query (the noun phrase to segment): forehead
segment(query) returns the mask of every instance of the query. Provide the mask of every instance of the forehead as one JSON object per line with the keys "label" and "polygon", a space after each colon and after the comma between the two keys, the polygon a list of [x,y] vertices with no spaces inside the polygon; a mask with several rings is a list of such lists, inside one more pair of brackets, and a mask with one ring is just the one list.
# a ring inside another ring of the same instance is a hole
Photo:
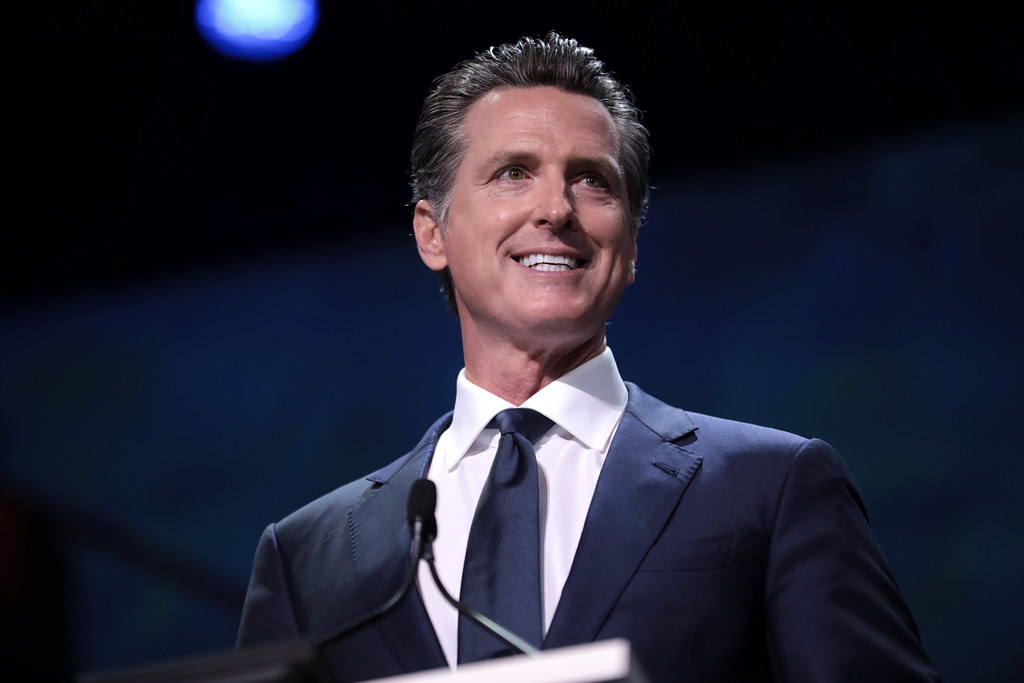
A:
{"label": "forehead", "polygon": [[618,140],[616,127],[608,110],[596,98],[545,86],[526,88],[503,88],[490,91],[473,103],[467,113],[462,130],[468,153],[476,155],[500,152],[509,147],[542,145],[546,147],[564,149],[571,146],[590,155],[599,154],[617,158]]}

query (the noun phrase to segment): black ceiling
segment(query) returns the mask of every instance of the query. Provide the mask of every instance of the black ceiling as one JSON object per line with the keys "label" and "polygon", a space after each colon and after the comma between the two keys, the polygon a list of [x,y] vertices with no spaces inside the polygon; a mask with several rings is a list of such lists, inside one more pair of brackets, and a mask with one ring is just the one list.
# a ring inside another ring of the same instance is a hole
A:
{"label": "black ceiling", "polygon": [[433,77],[480,48],[554,28],[587,44],[634,90],[652,133],[655,178],[670,172],[703,172],[776,155],[845,149],[922,126],[1016,115],[1024,101],[1024,28],[1008,14],[973,6],[919,11],[899,2],[873,11],[856,4],[774,6],[723,2],[664,9],[653,3],[574,2],[570,3],[377,3],[350,10],[327,2],[316,35],[300,53],[275,64],[249,64],[223,58],[204,43],[194,28],[190,2],[111,0],[86,3],[67,0],[28,9],[13,67],[13,165],[16,181],[7,188],[12,213],[2,241],[3,301],[20,303],[94,284],[115,283],[295,245],[353,242],[405,235],[407,150],[418,107]]}

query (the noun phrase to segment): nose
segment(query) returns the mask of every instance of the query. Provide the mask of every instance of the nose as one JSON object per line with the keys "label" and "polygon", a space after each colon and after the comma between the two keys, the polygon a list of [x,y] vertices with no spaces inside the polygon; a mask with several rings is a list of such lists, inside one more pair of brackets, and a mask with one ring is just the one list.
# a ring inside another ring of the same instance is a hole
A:
{"label": "nose", "polygon": [[540,227],[555,231],[559,231],[572,225],[575,214],[575,208],[571,190],[571,184],[560,178],[538,183],[536,189],[536,205],[535,209],[536,223]]}

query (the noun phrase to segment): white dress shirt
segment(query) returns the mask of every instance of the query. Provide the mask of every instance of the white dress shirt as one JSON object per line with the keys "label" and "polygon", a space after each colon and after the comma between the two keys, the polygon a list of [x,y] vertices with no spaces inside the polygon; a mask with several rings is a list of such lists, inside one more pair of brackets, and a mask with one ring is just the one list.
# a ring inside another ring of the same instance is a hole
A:
{"label": "white dress shirt", "polygon": [[[544,634],[550,625],[573,560],[602,465],[627,401],[627,390],[619,374],[610,348],[532,395],[521,407],[537,410],[556,424],[533,444],[537,453],[540,493],[540,531]],[[438,534],[434,544],[435,564],[442,583],[451,594],[458,599],[468,537],[477,502],[490,469],[500,436],[498,430],[485,428],[498,412],[515,406],[466,380],[464,368],[458,376],[453,422],[440,437],[427,476],[437,485],[437,510]],[[418,584],[426,609],[450,666],[456,667],[458,647],[458,613],[438,591],[425,563],[419,565]]]}

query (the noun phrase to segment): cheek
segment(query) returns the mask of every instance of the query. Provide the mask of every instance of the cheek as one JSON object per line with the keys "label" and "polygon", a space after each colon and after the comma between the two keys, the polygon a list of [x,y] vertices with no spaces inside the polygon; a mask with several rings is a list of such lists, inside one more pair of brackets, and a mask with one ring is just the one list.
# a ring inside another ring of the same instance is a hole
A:
{"label": "cheek", "polygon": [[458,236],[465,242],[471,243],[470,248],[477,250],[492,248],[495,244],[514,232],[524,224],[524,210],[516,202],[490,200],[471,203],[461,207],[457,214],[452,212],[452,225],[462,233]]}
{"label": "cheek", "polygon": [[481,227],[485,227],[493,236],[500,239],[506,237],[528,223],[531,210],[521,202],[509,201],[496,201],[489,204],[481,218],[485,222]]}
{"label": "cheek", "polygon": [[621,223],[609,230],[609,239],[607,243],[616,253],[617,260],[628,263],[630,263],[636,260],[636,243],[632,233],[628,228],[623,228]]}
{"label": "cheek", "polygon": [[590,232],[605,245],[614,245],[618,249],[632,250],[633,239],[627,215],[618,203],[608,203],[595,205],[579,211],[580,222],[585,226],[590,226]]}

